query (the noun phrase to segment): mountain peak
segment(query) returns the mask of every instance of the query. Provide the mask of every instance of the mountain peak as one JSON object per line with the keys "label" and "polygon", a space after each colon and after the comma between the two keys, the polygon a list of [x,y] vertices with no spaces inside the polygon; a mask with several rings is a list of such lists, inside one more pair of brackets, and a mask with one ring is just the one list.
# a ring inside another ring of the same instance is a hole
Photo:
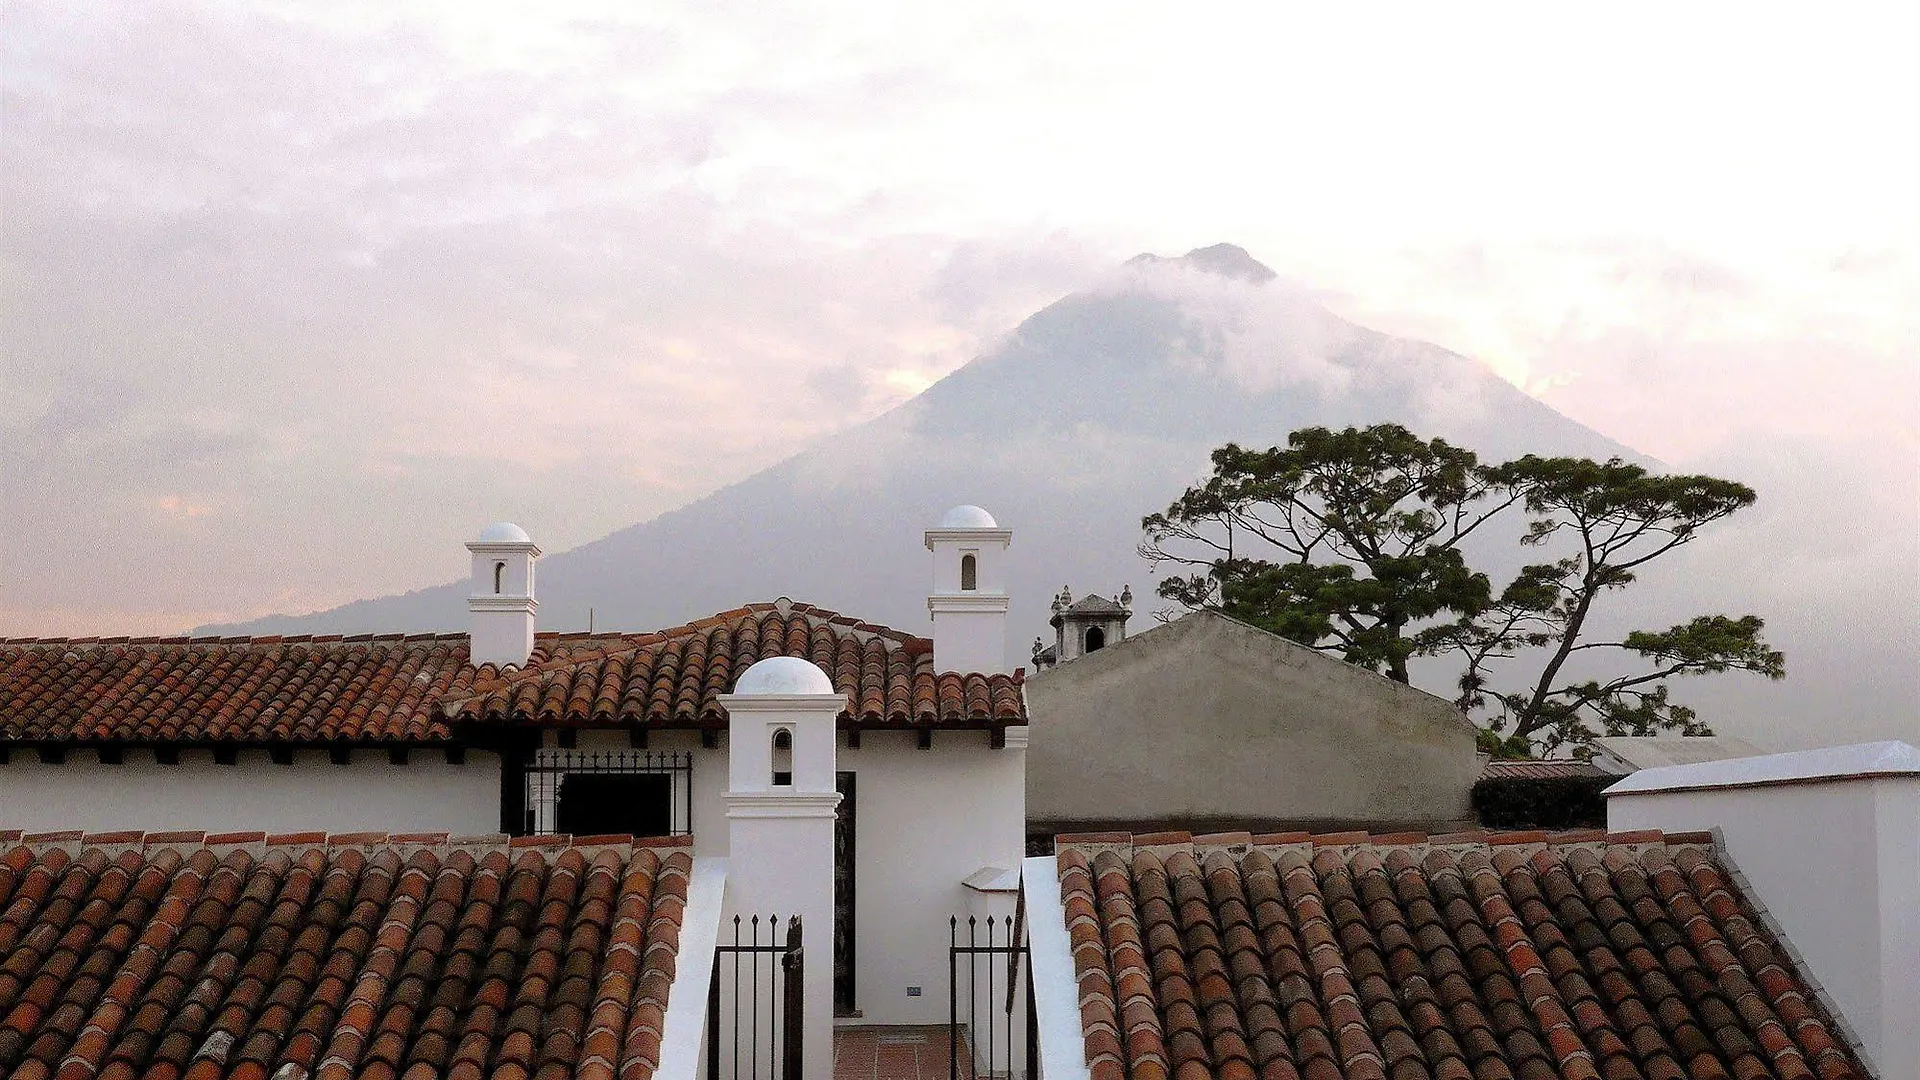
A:
{"label": "mountain peak", "polygon": [[1219,243],[1206,247],[1193,249],[1179,258],[1168,258],[1149,253],[1143,253],[1127,261],[1129,265],[1148,265],[1162,263],[1180,263],[1205,272],[1261,285],[1275,278],[1276,273],[1250,255],[1244,248],[1228,243]]}

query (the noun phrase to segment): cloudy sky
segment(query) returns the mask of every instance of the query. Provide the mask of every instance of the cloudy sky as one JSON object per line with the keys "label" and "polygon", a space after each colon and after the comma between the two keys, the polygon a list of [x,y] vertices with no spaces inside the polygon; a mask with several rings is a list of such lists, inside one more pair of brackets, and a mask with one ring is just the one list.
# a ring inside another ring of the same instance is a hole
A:
{"label": "cloudy sky", "polygon": [[1218,5],[730,5],[702,3],[6,3],[0,5],[0,634],[148,633],[320,607],[459,577],[463,540],[485,521],[511,516],[559,551],[673,507],[784,457],[805,439],[877,414],[969,359],[1023,316],[1133,254],[1234,241],[1351,319],[1467,352],[1578,420],[1671,463],[1755,479],[1787,509],[1754,524],[1797,538],[1811,571],[1911,597],[1920,520],[1920,29],[1911,3],[1763,10],[1751,5]]}

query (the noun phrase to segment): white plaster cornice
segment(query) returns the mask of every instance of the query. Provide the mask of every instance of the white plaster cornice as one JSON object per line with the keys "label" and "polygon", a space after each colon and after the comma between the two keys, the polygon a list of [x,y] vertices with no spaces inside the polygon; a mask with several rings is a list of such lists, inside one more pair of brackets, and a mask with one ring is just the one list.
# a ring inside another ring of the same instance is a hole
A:
{"label": "white plaster cornice", "polygon": [[1030,746],[1031,724],[1009,724],[1003,730],[1003,749],[1026,751]]}
{"label": "white plaster cornice", "polygon": [[532,614],[538,607],[538,601],[530,596],[518,596],[491,594],[470,595],[468,601],[470,612],[500,612]]}
{"label": "white plaster cornice", "polygon": [[834,715],[847,708],[847,696],[840,693],[828,694],[723,694],[715,696],[717,703],[731,714],[756,712],[793,713],[830,712]]}
{"label": "white plaster cornice", "polygon": [[790,792],[728,791],[723,797],[729,819],[810,818],[833,818],[842,797],[838,792]]}
{"label": "white plaster cornice", "polygon": [[526,554],[538,559],[542,554],[541,548],[529,541],[524,542],[508,541],[472,541],[465,544],[469,551],[475,554]]}
{"label": "white plaster cornice", "polygon": [[1892,777],[1920,778],[1920,748],[1897,740],[1642,769],[1602,791],[1605,798],[1681,791],[1753,787],[1801,783],[1843,782]]}
{"label": "white plaster cornice", "polygon": [[924,532],[925,544],[928,550],[933,550],[935,544],[945,542],[998,542],[1004,544],[1010,544],[1012,533],[1010,529],[929,529]]}
{"label": "white plaster cornice", "polygon": [[936,593],[928,596],[928,608],[930,613],[947,612],[973,612],[1004,613],[1008,610],[1009,598],[1003,593],[966,592],[962,593]]}

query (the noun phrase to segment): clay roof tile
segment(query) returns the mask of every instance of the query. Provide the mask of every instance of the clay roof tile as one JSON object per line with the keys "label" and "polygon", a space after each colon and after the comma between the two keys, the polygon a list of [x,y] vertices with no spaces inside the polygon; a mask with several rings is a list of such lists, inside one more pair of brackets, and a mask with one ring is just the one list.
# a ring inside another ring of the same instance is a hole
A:
{"label": "clay roof tile", "polygon": [[[577,886],[582,853],[563,845],[528,845],[512,871],[515,889],[537,899],[519,925],[501,920],[499,837],[482,837],[471,851],[436,833],[402,838],[401,848],[377,834],[254,833],[34,834],[39,847],[18,847],[14,895],[36,897],[40,934],[61,948],[17,947],[0,922],[0,954],[10,957],[0,986],[18,964],[31,964],[24,997],[0,1025],[0,1071],[77,1077],[333,1075],[463,1075],[458,1060],[485,1067],[487,1048],[518,1031],[537,1033],[540,1068],[571,1075],[582,1067],[590,992],[579,977],[511,1003],[509,989],[550,985],[565,947],[564,970],[583,973],[613,967],[612,938],[599,935],[611,911],[655,911],[656,917],[622,931],[654,972],[670,971],[679,934],[667,915],[685,904],[687,849],[668,845],[664,861],[643,845],[632,858],[675,870],[637,877],[600,874]],[[595,1011],[610,1030],[659,1023],[658,1003],[636,999]],[[498,981],[498,995],[482,984],[482,961]]]}
{"label": "clay roof tile", "polygon": [[1093,1073],[1112,1077],[1253,1076],[1477,1080],[1602,1080],[1867,1076],[1777,945],[1746,911],[1733,878],[1717,866],[1709,837],[1584,832],[1568,834],[1218,835],[1098,833],[1058,836],[1056,863],[1079,995],[1087,1058]]}

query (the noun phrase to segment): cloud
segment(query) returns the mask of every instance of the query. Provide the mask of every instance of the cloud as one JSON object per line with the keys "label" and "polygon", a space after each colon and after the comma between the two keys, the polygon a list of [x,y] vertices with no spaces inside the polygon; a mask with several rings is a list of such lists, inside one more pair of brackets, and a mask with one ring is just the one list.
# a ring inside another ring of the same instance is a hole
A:
{"label": "cloud", "polygon": [[1330,393],[1344,392],[1358,376],[1350,355],[1356,336],[1351,326],[1336,318],[1304,292],[1279,282],[1262,282],[1221,274],[1180,258],[1133,261],[1108,275],[1096,291],[1136,293],[1176,304],[1186,327],[1186,340],[1177,343],[1176,360],[1194,372],[1222,379],[1248,393],[1263,393],[1281,387],[1310,385]]}
{"label": "cloud", "polygon": [[0,150],[7,213],[0,223],[0,325],[9,344],[0,493],[37,536],[6,551],[0,630],[29,630],[52,611],[123,611],[120,596],[137,591],[147,608],[238,619],[282,603],[322,604],[409,587],[457,570],[448,559],[473,523],[514,516],[559,549],[668,509],[780,459],[805,440],[894,406],[978,352],[980,328],[1052,298],[1079,249],[1064,232],[971,238],[894,233],[831,201],[779,203],[777,174],[712,175],[729,131],[779,115],[816,115],[878,90],[911,98],[910,75],[805,73],[735,57],[743,83],[708,84],[717,39],[618,18],[518,43],[465,37],[458,18],[389,17],[377,7],[336,20],[325,9],[164,3],[127,9],[117,22],[54,5],[10,7],[5,63],[8,136]]}
{"label": "cloud", "polygon": [[[1720,21],[1679,19],[1661,41],[1596,27],[1610,48],[1664,50],[1626,93],[1573,57],[1566,79],[1513,52],[1508,22],[1427,16],[1403,44],[1338,11],[1115,16],[1094,39],[1074,10],[925,6],[874,19],[815,9],[594,0],[224,5],[177,0],[103,6],[10,2],[0,52],[7,125],[0,152],[0,334],[6,341],[0,499],[32,535],[0,552],[0,632],[66,625],[216,621],[394,591],[460,574],[458,542],[478,523],[515,516],[557,551],[677,506],[900,401],[991,347],[1022,317],[1134,252],[1233,239],[1348,319],[1436,341],[1489,363],[1588,422],[1661,454],[1687,451],[1737,409],[1814,440],[1849,422],[1898,429],[1910,299],[1912,154],[1869,130],[1911,130],[1911,96],[1895,95],[1904,25],[1745,19],[1745,48],[1697,60]],[[1239,329],[1193,345],[1192,360],[1248,385],[1331,385],[1361,375],[1328,359],[1341,333],[1280,297],[1203,281],[1163,283]],[[1718,109],[1714,131],[1779,155],[1760,169],[1734,144],[1706,146],[1686,109],[1704,79],[1752,102]],[[1799,81],[1778,79],[1779,48],[1850,41],[1873,54]],[[1805,249],[1792,266],[1753,238],[1778,235]],[[1507,64],[1528,65],[1534,93],[1516,100]],[[163,498],[205,514],[162,514]]]}
{"label": "cloud", "polygon": [[177,494],[171,494],[160,497],[154,504],[159,511],[168,516],[178,518],[195,518],[207,516],[213,511],[207,504],[192,501],[188,498]]}
{"label": "cloud", "polygon": [[[1756,505],[1716,526],[1671,565],[1654,568],[1640,588],[1669,597],[1678,612],[1688,608],[1760,614],[1767,620],[1767,639],[1787,655],[1788,679],[1780,685],[1730,679],[1713,689],[1713,724],[1769,747],[1792,748],[1889,738],[1920,739],[1920,676],[1910,659],[1920,651],[1920,574],[1920,475],[1913,467],[1912,450],[1891,442],[1871,436],[1845,443],[1750,428],[1736,433],[1709,453],[1675,462],[1674,468],[1739,479],[1758,490]],[[1684,701],[1705,696],[1689,685]]]}

